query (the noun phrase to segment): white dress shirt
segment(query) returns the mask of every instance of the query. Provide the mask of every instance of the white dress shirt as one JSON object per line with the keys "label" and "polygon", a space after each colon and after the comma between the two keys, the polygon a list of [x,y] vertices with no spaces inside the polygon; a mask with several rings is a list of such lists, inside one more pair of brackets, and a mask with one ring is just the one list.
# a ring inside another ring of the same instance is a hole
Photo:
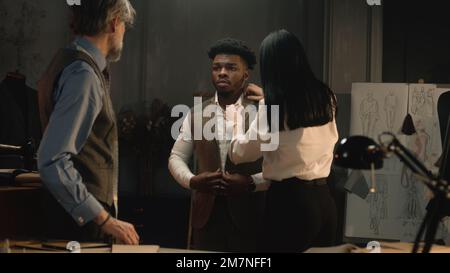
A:
{"label": "white dress shirt", "polygon": [[[189,113],[183,122],[179,135],[172,150],[169,160],[169,169],[172,175],[179,184],[185,188],[189,189],[190,180],[195,176],[190,169],[188,165],[193,154],[194,144],[191,135],[191,113]],[[224,111],[220,106],[218,102],[218,98],[216,93],[215,98],[216,110],[215,114],[216,124],[223,124],[225,127],[217,126],[217,134],[219,138],[217,141],[219,147],[222,171],[224,170],[228,153],[229,146],[233,136],[233,130],[236,128],[234,119],[229,117],[234,117],[234,111],[242,106],[242,102],[243,96],[241,96],[235,104],[227,107],[227,111]],[[270,182],[264,179],[262,173],[259,173],[251,176],[256,185],[256,191],[266,191],[270,185]],[[242,122],[241,119],[237,119],[237,122]],[[254,161],[258,159],[257,157]]]}
{"label": "white dress shirt", "polygon": [[[262,156],[264,157],[263,168],[263,177],[268,180],[275,181],[280,181],[294,177],[308,181],[328,177],[330,173],[333,157],[334,147],[338,140],[338,133],[335,120],[327,124],[322,126],[283,131],[279,132],[279,147],[273,151],[267,152],[261,152],[261,144],[268,143],[267,139],[272,135],[267,133],[267,129],[258,131],[257,124],[258,119],[257,117],[251,124],[249,129],[245,135],[235,135],[229,147],[229,155],[232,162],[236,164],[251,162]],[[264,118],[267,114],[265,107],[260,107],[258,114],[259,118]],[[263,100],[259,105],[265,105]]]}

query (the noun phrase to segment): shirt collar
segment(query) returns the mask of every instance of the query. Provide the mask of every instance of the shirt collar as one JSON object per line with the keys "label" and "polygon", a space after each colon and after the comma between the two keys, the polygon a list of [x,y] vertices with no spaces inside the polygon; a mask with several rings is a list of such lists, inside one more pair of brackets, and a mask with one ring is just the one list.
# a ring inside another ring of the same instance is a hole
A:
{"label": "shirt collar", "polygon": [[[243,93],[239,98],[234,105],[235,106],[242,106],[242,103],[244,95]],[[216,105],[219,105],[218,99],[218,95],[216,91],[215,96],[215,97],[214,101]]]}
{"label": "shirt collar", "polygon": [[75,45],[80,47],[86,51],[93,59],[96,63],[101,71],[102,71],[106,68],[107,64],[106,58],[96,46],[88,40],[82,37],[77,37],[74,42]]}

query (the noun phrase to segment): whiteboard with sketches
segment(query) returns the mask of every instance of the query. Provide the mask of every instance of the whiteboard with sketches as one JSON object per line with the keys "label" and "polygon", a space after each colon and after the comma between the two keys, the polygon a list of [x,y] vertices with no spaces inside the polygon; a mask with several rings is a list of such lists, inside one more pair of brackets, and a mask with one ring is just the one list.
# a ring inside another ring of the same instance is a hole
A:
{"label": "whiteboard with sketches", "polygon": [[[383,132],[388,131],[395,133],[403,144],[413,151],[420,160],[428,167],[434,171],[438,171],[434,165],[442,153],[442,148],[440,138],[440,130],[437,112],[437,103],[440,95],[448,89],[439,89],[436,85],[423,84],[354,83],[352,87],[352,99],[351,130],[350,135],[364,135],[378,141],[378,135]],[[345,237],[399,240],[409,242],[414,241],[420,224],[425,214],[430,195],[425,186],[414,178],[398,159],[394,157],[385,161],[384,168],[376,171],[376,193],[370,193],[365,200],[353,194],[348,194],[347,199]],[[408,113],[412,115],[417,132],[414,136],[403,136],[399,135],[404,119]],[[441,225],[437,237],[448,241],[450,237],[447,226],[450,227],[447,221]],[[370,186],[370,172],[363,172],[366,183]]]}

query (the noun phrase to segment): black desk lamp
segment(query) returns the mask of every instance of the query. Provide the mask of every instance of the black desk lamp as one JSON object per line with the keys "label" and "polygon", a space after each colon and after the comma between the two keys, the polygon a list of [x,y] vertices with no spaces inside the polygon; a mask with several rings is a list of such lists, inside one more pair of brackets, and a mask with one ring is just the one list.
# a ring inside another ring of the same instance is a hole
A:
{"label": "black desk lamp", "polygon": [[335,155],[335,159],[334,163],[338,166],[349,169],[367,170],[371,170],[371,185],[370,192],[373,193],[376,191],[375,178],[375,170],[383,168],[384,154],[380,146],[370,138],[362,136],[354,136],[342,140],[338,146]]}
{"label": "black desk lamp", "polygon": [[[425,244],[423,252],[429,252],[433,243],[440,218],[439,211],[440,205],[450,197],[450,185],[436,176],[405,147],[400,142],[393,133],[386,132],[379,136],[379,144],[367,137],[361,136],[355,136],[347,138],[341,141],[337,148],[334,158],[335,158],[334,164],[341,167],[346,168],[364,170],[372,170],[372,187],[371,191],[375,192],[375,180],[374,171],[383,167],[383,159],[390,157],[394,154],[423,182],[427,185],[434,194],[433,203],[435,207],[429,210],[421,226],[417,236],[413,252],[417,252],[421,239],[426,229]],[[384,137],[391,137],[390,141],[384,141]]]}

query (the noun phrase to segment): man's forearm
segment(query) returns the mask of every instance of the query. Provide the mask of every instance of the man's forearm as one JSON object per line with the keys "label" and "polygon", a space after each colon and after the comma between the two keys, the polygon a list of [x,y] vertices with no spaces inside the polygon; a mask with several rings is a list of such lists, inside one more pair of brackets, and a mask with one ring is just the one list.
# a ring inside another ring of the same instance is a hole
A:
{"label": "man's forearm", "polygon": [[169,169],[172,175],[177,182],[183,187],[187,189],[190,189],[190,184],[191,178],[195,176],[191,171],[189,167],[185,161],[177,155],[173,153],[172,153],[169,159]]}
{"label": "man's forearm", "polygon": [[82,226],[95,219],[104,208],[93,195],[89,193],[86,187],[83,183],[80,175],[73,166],[71,162],[63,162],[67,159],[61,159],[46,166],[40,166],[40,171],[43,182],[55,198],[72,217],[76,221],[78,225]]}
{"label": "man's forearm", "polygon": [[191,171],[188,165],[193,153],[193,148],[194,144],[193,144],[192,140],[188,140],[182,136],[177,139],[175,143],[170,156],[168,164],[168,167],[172,175],[179,184],[186,189],[190,189],[190,181],[194,175]]}

